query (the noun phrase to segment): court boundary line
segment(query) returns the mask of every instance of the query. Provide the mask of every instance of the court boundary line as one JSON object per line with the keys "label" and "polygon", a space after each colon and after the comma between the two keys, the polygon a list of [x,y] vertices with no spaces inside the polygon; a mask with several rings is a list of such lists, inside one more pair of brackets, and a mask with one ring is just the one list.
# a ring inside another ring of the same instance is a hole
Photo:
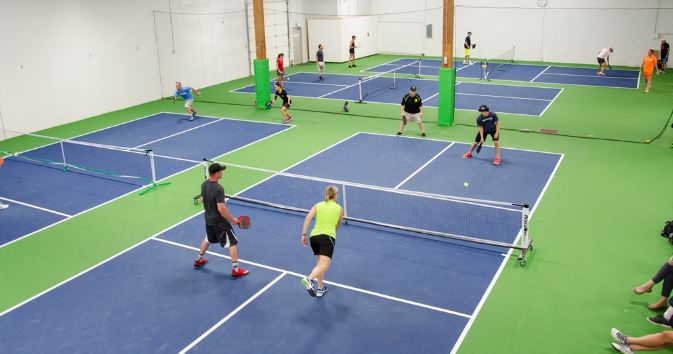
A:
{"label": "court boundary line", "polygon": [[[460,82],[463,83],[470,83],[478,85],[494,85],[516,87],[530,88],[547,89],[560,90],[563,88],[547,87],[534,87],[517,85],[495,84],[484,84],[472,82]],[[256,85],[252,84],[230,90],[229,93],[249,95],[254,95],[254,92],[236,91],[249,87],[253,87]],[[344,99],[338,98],[322,97],[312,96],[308,96],[293,94],[292,97],[299,97],[313,99],[322,99],[340,101],[344,101]],[[500,111],[500,113],[520,116],[533,117],[541,117],[541,115],[528,114],[524,113],[515,113],[503,111]],[[365,101],[364,103],[380,104],[389,105],[394,105],[398,106],[399,104],[395,103],[381,102],[375,102]],[[455,108],[456,110],[467,111],[473,111],[473,109],[461,108]],[[329,74],[333,75],[356,76],[357,75],[343,74]],[[417,80],[435,81],[437,80],[421,79],[412,79]],[[357,102],[357,97],[351,101]],[[427,107],[439,108],[435,106],[429,106]],[[331,94],[337,92],[337,91],[330,93]]]}
{"label": "court boundary line", "polygon": [[[147,186],[146,184],[145,186],[141,186],[105,202],[98,204],[74,214],[73,214],[68,218],[63,219],[39,229],[33,231],[20,237],[3,244],[0,244],[0,249],[28,237],[32,236],[49,228],[81,215],[130,195],[139,191]],[[272,137],[276,135],[293,129],[297,125],[283,125],[280,123],[266,123],[269,124],[274,124],[289,127],[287,128],[249,143],[218,156],[216,157],[222,157],[239,150]],[[172,178],[180,174],[200,166],[199,164],[194,165],[194,166],[184,169],[160,179],[156,182],[161,182],[167,179]],[[168,159],[168,156],[157,155],[155,156]],[[182,158],[181,161],[185,162],[194,163]],[[256,123],[256,121],[246,121],[248,122]],[[232,119],[235,120],[240,120],[245,121],[241,119]]]}
{"label": "court boundary line", "polygon": [[450,143],[430,159],[417,169],[411,174],[394,187],[392,188],[394,189],[398,189],[412,178],[429,165],[440,156],[445,152],[452,146],[456,143],[454,142],[450,142]]}
{"label": "court boundary line", "polygon": [[[632,90],[635,88],[627,87],[614,86],[590,85],[578,84],[560,83],[537,81],[534,83],[541,84],[567,85],[574,86],[593,87],[604,88],[608,88],[623,89]],[[588,66],[583,67],[581,66],[557,65],[550,65],[551,67],[574,68],[589,69],[593,69]],[[529,81],[512,80],[504,79],[493,79],[493,81],[498,82],[518,82],[525,83]],[[516,63],[515,65],[544,66],[538,64]],[[637,70],[625,69],[616,69],[623,71],[635,71]],[[441,61],[440,59],[425,59],[430,60]],[[401,58],[396,60],[405,59],[410,59],[408,58]],[[638,87],[635,89],[639,88],[640,79],[638,82]],[[543,87],[546,88],[553,88],[551,87]],[[639,79],[641,74],[639,72]],[[510,86],[516,86],[514,85],[507,85]],[[395,63],[390,65],[396,65]],[[439,76],[437,75],[431,75],[434,76]]]}
{"label": "court boundary line", "polygon": [[[470,142],[464,142],[448,140],[444,140],[432,138],[423,137],[407,136],[398,136],[390,134],[371,132],[360,131],[356,134],[380,135],[380,136],[400,138],[413,139],[433,141],[449,143],[452,142],[455,144],[461,144],[470,145]],[[534,153],[538,153],[561,156],[565,154],[553,152],[525,149],[509,147],[501,147],[502,150],[512,150],[530,152]]]}
{"label": "court boundary line", "polygon": [[537,75],[532,79],[528,82],[533,83],[534,83],[536,79],[546,72],[547,70],[551,68],[551,66],[548,66]]}
{"label": "court boundary line", "polygon": [[[36,294],[1,312],[0,313],[0,317],[26,304],[79,277],[117,257],[150,240],[157,236],[170,230],[186,222],[199,215],[205,212],[202,210],[148,237],[129,247],[78,273]],[[321,153],[338,144],[351,138],[358,133],[355,133],[301,160],[281,171],[284,172],[297,165]],[[241,190],[234,195],[240,194],[274,177],[277,174],[273,174]],[[217,158],[221,158],[229,153],[218,156]],[[191,167],[193,168],[199,167],[197,166]],[[0,248],[5,246],[1,245]]]}
{"label": "court boundary line", "polygon": [[228,314],[222,319],[203,333],[197,338],[177,353],[181,354],[186,353],[220,327],[226,322],[237,314],[256,299],[264,293],[271,288],[283,278],[288,274],[286,273],[282,273],[275,278],[261,289],[249,298]]}
{"label": "court boundary line", "polygon": [[[494,287],[510,257],[513,252],[513,248],[507,252],[507,256],[503,258],[503,260],[500,266],[486,290],[482,298],[473,312],[472,317],[468,321],[459,337],[454,344],[450,354],[455,354],[462,344],[473,324]],[[531,220],[537,209],[549,186],[553,180],[566,154],[561,154],[554,168],[537,199],[529,217],[529,221]],[[518,242],[521,236],[520,232],[515,241]]]}
{"label": "court boundary line", "polygon": [[[373,291],[355,287],[337,282],[325,280],[325,283],[333,286],[389,300],[438,312],[469,319],[473,316],[467,314],[452,310],[401,298]],[[306,276],[299,273],[252,261],[239,258],[239,262],[250,265],[269,270],[300,278]],[[159,242],[195,251],[199,251],[198,247],[189,246],[181,243],[160,238],[161,237],[153,237],[152,239]],[[217,252],[210,251],[206,251],[206,253],[219,258],[232,259],[228,256]]]}
{"label": "court boundary line", "polygon": [[529,98],[527,97],[503,96],[495,95],[486,95],[470,93],[455,93],[456,95],[477,96],[487,97],[498,98],[512,99],[521,100],[529,100],[550,102],[554,99]]}
{"label": "court boundary line", "polygon": [[566,88],[561,88],[559,92],[557,94],[549,103],[545,108],[540,115],[543,116],[549,108],[553,105],[556,100],[561,94],[565,89]]}
{"label": "court boundary line", "polygon": [[[593,75],[570,74],[562,73],[546,73],[545,75],[565,76],[580,77],[584,77],[599,78],[599,76]],[[602,80],[607,79],[614,79],[612,80],[621,79],[632,80],[636,80],[639,78],[637,77],[627,77],[607,76],[600,76],[601,81]]]}
{"label": "court boundary line", "polygon": [[[581,65],[587,65],[585,66],[560,65],[556,64],[556,65],[543,64],[523,63],[515,62],[514,65],[531,66],[539,66],[544,67],[542,66],[548,65],[552,67],[574,68],[587,69],[593,69],[597,66],[590,64],[578,64]],[[423,60],[432,61],[437,61],[442,62],[442,59],[434,58],[428,58]],[[615,69],[621,71],[637,71],[639,70],[633,69]],[[406,59],[412,59],[407,57],[397,59],[395,60]]]}
{"label": "court boundary line", "polygon": [[4,197],[0,197],[0,200],[2,200],[10,202],[15,204],[22,205],[26,207],[38,210],[57,215],[62,216],[66,218],[70,218],[73,216],[72,215],[60,212],[46,208],[35,205],[28,203]]}
{"label": "court boundary line", "polygon": [[203,124],[187,129],[183,131],[177,132],[164,137],[147,142],[144,143],[140,145],[133,147],[133,149],[139,149],[144,146],[168,139],[194,130],[220,122],[219,120],[213,120],[211,121]]}

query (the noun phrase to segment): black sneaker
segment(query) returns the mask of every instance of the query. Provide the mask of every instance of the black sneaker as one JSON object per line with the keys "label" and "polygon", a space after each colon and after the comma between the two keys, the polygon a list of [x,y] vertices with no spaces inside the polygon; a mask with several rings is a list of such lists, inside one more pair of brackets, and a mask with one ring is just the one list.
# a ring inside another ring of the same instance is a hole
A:
{"label": "black sneaker", "polygon": [[422,137],[426,137],[426,135],[424,132],[422,133],[421,134]]}
{"label": "black sneaker", "polygon": [[328,289],[326,285],[323,285],[323,288],[318,288],[314,291],[316,291],[316,297],[323,297],[328,291]]}
{"label": "black sneaker", "polygon": [[668,328],[672,328],[673,324],[662,315],[656,315],[658,316],[647,317],[647,319],[650,323]]}
{"label": "black sneaker", "polygon": [[358,66],[354,64],[351,66],[356,67]]}
{"label": "black sneaker", "polygon": [[402,134],[401,130],[400,132],[399,130],[396,135],[399,136],[403,135]]}
{"label": "black sneaker", "polygon": [[352,68],[353,66],[352,65],[348,65],[348,68]]}

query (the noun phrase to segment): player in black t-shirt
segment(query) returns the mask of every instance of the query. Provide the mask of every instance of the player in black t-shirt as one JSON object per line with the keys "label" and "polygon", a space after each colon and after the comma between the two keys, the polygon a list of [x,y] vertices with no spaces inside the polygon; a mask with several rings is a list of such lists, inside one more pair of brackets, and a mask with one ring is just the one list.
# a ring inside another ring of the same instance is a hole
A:
{"label": "player in black t-shirt", "polygon": [[397,135],[400,136],[403,132],[408,121],[415,121],[418,123],[422,138],[426,136],[423,126],[422,120],[423,106],[421,97],[416,93],[417,89],[415,86],[411,86],[409,92],[403,96],[401,103],[401,116],[402,122]]}
{"label": "player in black t-shirt", "polygon": [[353,35],[350,42],[349,43],[349,66],[347,67],[351,68],[356,67],[355,62],[355,48],[357,47],[355,41],[357,36]]}
{"label": "player in black t-shirt", "polygon": [[272,103],[275,103],[278,97],[282,98],[283,103],[281,107],[281,112],[284,118],[282,124],[286,124],[293,120],[293,116],[289,115],[288,110],[290,107],[292,102],[291,98],[287,93],[280,82],[275,82],[275,95]]}
{"label": "player in black t-shirt", "polygon": [[320,44],[319,43],[318,50],[316,53],[316,61],[318,72],[318,77],[320,81],[324,81],[324,79],[322,75],[325,67],[324,59],[323,46],[324,45]]}
{"label": "player in black t-shirt", "polygon": [[660,57],[661,69],[663,73],[666,73],[666,69],[669,56],[670,48],[670,47],[666,40],[662,40],[661,42],[660,53]]}
{"label": "player in black t-shirt", "polygon": [[499,133],[499,120],[497,114],[494,112],[490,112],[489,106],[482,104],[479,108],[480,115],[477,118],[476,122],[479,129],[474,142],[471,146],[468,152],[463,155],[463,159],[471,158],[473,150],[481,143],[485,142],[485,138],[490,134],[494,143],[496,155],[493,164],[498,166],[501,162],[500,156]]}
{"label": "player in black t-shirt", "polygon": [[471,38],[472,33],[468,32],[466,37],[464,41],[464,57],[463,64],[468,65],[473,63],[470,62],[471,54],[471,49],[473,49],[477,45],[472,43]]}
{"label": "player in black t-shirt", "polygon": [[237,251],[238,240],[235,234],[232,224],[238,224],[238,220],[230,213],[225,204],[225,196],[223,187],[219,183],[223,172],[227,167],[218,163],[214,163],[208,168],[209,178],[202,183],[200,198],[203,202],[206,234],[206,238],[201,243],[197,259],[194,262],[194,268],[200,268],[209,262],[203,257],[210,244],[218,243],[223,247],[229,247],[229,251],[232,264],[232,269],[231,276],[236,278],[247,275],[249,272],[239,266],[238,261],[238,249]]}

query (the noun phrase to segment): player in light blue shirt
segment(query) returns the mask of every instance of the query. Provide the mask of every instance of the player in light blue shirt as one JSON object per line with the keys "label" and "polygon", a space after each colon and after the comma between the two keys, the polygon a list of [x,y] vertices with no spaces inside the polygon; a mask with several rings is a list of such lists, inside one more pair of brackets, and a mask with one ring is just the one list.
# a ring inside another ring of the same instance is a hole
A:
{"label": "player in light blue shirt", "polygon": [[176,91],[173,97],[173,103],[175,103],[179,95],[184,101],[184,106],[187,112],[190,116],[189,121],[193,121],[195,119],[197,111],[193,108],[193,104],[194,98],[192,92],[198,96],[200,96],[200,92],[196,89],[188,86],[182,86],[181,82],[176,82],[175,87],[176,87]]}

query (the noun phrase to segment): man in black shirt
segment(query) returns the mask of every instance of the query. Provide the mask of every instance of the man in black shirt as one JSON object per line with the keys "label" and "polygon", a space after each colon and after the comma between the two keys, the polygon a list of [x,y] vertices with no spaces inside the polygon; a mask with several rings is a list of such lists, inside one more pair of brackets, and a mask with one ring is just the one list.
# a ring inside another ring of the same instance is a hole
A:
{"label": "man in black shirt", "polygon": [[494,112],[490,112],[489,106],[482,104],[478,109],[480,113],[476,120],[479,130],[476,136],[475,141],[471,146],[468,152],[463,155],[463,159],[472,158],[472,153],[476,146],[485,141],[485,137],[491,135],[495,148],[496,156],[493,162],[494,165],[499,165],[501,162],[500,156],[499,133],[499,120],[497,114]]}
{"label": "man in black shirt", "polygon": [[663,73],[666,73],[666,68],[668,60],[670,47],[666,40],[662,40],[661,43],[660,51],[660,55],[661,69]]}
{"label": "man in black shirt", "polygon": [[464,42],[464,57],[463,64],[468,65],[468,64],[472,64],[470,61],[471,53],[471,49],[475,47],[477,45],[473,45],[471,41],[471,32],[468,32]]}
{"label": "man in black shirt", "polygon": [[399,130],[397,134],[399,137],[403,132],[408,121],[415,121],[418,123],[422,138],[426,136],[423,126],[422,121],[423,108],[422,101],[421,97],[416,93],[417,90],[415,86],[411,86],[409,92],[410,93],[405,94],[401,102],[401,114],[402,122]]}
{"label": "man in black shirt", "polygon": [[317,53],[316,54],[316,62],[318,70],[319,78],[320,81],[324,81],[324,79],[322,75],[323,74],[325,63],[324,65],[324,60],[323,45],[319,44]]}
{"label": "man in black shirt", "polygon": [[281,107],[281,113],[284,119],[281,123],[285,124],[289,123],[293,118],[288,112],[292,102],[291,97],[287,93],[280,82],[275,82],[275,95],[273,101],[274,104],[279,96],[282,99],[283,103]]}
{"label": "man in black shirt", "polygon": [[201,243],[198,256],[194,263],[194,268],[200,268],[209,262],[203,257],[208,248],[211,243],[218,243],[223,247],[229,247],[229,251],[232,264],[232,269],[231,276],[235,278],[247,275],[249,272],[239,266],[238,261],[237,239],[232,224],[238,224],[238,220],[232,216],[225,204],[225,196],[223,187],[219,183],[223,172],[227,167],[218,163],[213,163],[209,168],[209,178],[201,184],[201,197],[203,202],[206,231],[206,237]]}

